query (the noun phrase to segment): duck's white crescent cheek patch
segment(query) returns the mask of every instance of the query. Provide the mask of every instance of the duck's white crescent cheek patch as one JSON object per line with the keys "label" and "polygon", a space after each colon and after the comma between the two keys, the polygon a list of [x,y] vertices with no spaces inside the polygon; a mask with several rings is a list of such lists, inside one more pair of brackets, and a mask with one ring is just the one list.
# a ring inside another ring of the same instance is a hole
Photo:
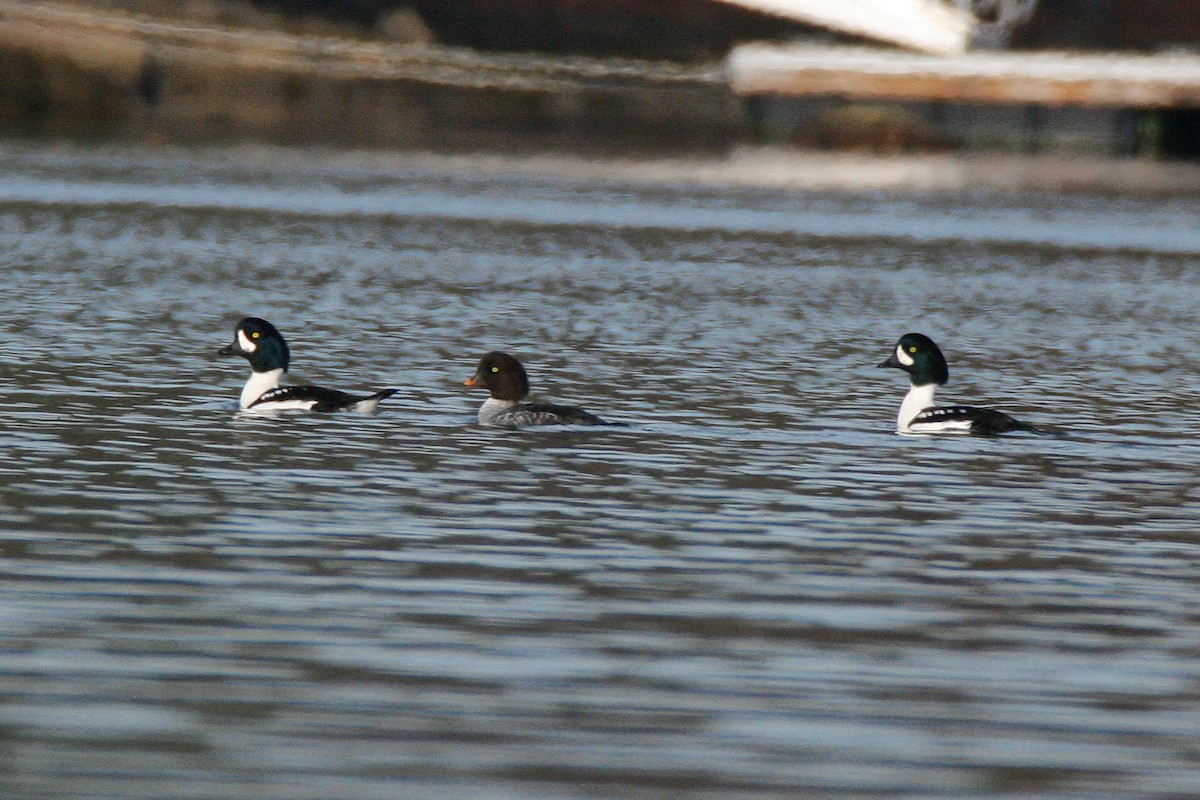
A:
{"label": "duck's white crescent cheek patch", "polygon": [[914,359],[905,352],[904,348],[898,346],[896,350],[896,356],[898,361],[905,366],[912,366],[914,363]]}
{"label": "duck's white crescent cheek patch", "polygon": [[253,352],[257,349],[257,345],[248,337],[246,336],[245,332],[239,329],[237,332],[237,336],[240,347],[247,352]]}

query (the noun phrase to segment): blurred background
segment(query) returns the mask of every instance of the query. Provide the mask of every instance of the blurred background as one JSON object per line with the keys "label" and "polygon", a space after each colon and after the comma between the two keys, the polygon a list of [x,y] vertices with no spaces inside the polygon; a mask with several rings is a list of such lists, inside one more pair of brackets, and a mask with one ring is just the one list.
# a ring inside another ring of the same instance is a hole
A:
{"label": "blurred background", "polygon": [[720,152],[744,143],[878,151],[996,150],[1194,158],[1200,151],[1200,0],[955,0],[378,0],[0,0],[0,134],[177,143],[250,141],[450,150],[494,149],[599,152]]}

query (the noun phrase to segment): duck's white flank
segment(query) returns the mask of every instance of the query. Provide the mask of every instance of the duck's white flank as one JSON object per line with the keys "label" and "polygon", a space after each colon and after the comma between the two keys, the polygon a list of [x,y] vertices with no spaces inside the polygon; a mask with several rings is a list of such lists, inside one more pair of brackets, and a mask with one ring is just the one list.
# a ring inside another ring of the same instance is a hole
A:
{"label": "duck's white flank", "polygon": [[[241,409],[246,409],[266,392],[280,386],[285,371],[281,368],[264,372],[253,372],[242,390],[239,401]],[[240,330],[237,335],[242,336]]]}
{"label": "duck's white flank", "polygon": [[[937,384],[932,383],[921,386],[912,386],[902,402],[897,419],[897,433],[910,433],[914,432],[909,424],[921,411],[932,406],[937,388]],[[902,350],[898,348],[897,353],[901,354]]]}

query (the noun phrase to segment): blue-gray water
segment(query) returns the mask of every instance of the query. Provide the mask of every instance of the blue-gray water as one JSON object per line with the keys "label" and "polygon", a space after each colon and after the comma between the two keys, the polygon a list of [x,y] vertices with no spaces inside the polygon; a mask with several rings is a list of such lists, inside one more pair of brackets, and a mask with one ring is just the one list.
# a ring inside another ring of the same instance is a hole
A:
{"label": "blue-gray water", "polygon": [[[1200,793],[1200,412],[1200,205],[1195,200],[1004,194],[838,194],[486,174],[436,165],[336,167],[316,154],[222,161],[215,154],[0,150],[0,401],[0,795],[6,798],[337,800],[408,798],[1178,797]],[[291,341],[294,378],[346,389],[400,388],[378,414],[239,419],[232,411],[247,365],[214,355],[244,313],[271,318]],[[908,329],[932,335],[952,362],[945,399],[990,403],[1062,436],[927,440],[892,433],[905,376],[876,366]],[[599,430],[496,431],[471,424],[481,396],[460,385],[490,348],[522,356],[540,398],[576,403],[628,426]]]}

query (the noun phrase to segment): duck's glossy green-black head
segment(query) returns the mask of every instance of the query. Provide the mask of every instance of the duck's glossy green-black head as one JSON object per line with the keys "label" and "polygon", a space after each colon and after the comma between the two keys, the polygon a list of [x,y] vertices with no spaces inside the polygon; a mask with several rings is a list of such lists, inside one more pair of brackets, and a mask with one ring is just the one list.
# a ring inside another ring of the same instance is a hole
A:
{"label": "duck's glossy green-black head", "polygon": [[246,317],[235,326],[234,341],[218,351],[219,356],[238,355],[246,358],[255,372],[263,372],[281,368],[286,371],[288,367],[290,356],[287,344],[276,328],[270,323],[260,318]]}
{"label": "duck's glossy green-black head", "polygon": [[907,333],[899,339],[890,357],[878,366],[899,368],[909,374],[913,385],[920,386],[931,384],[943,385],[948,381],[948,365],[938,346],[928,337],[919,333]]}
{"label": "duck's glossy green-black head", "polygon": [[492,397],[501,400],[518,401],[529,394],[529,385],[527,375],[522,365],[515,357],[499,351],[492,351],[483,356],[474,375],[465,381],[464,385],[474,387],[485,387],[490,390]]}

